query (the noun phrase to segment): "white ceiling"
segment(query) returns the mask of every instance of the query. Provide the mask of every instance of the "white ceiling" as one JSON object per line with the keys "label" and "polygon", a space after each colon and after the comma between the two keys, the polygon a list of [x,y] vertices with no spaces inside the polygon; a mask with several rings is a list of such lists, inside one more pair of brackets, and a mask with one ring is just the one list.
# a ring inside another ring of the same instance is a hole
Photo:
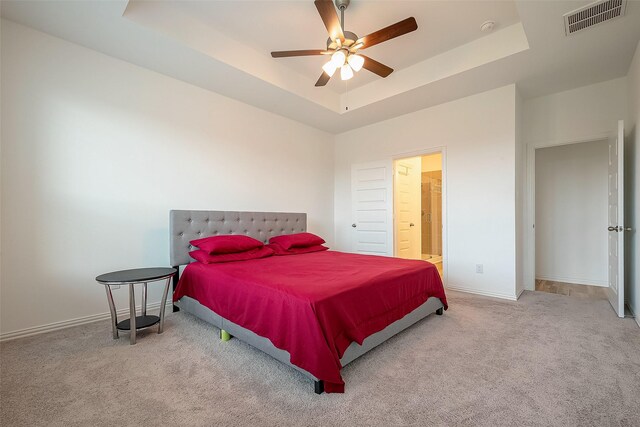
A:
{"label": "white ceiling", "polygon": [[[383,43],[366,50],[367,55],[395,69],[402,69],[486,35],[480,29],[481,24],[488,20],[496,21],[496,30],[520,22],[514,1],[506,0],[410,1],[379,1],[353,0],[345,13],[345,29],[361,37],[412,16],[416,18],[420,29],[402,37]],[[325,49],[328,34],[312,1],[189,1],[180,3],[182,10],[240,43],[267,54],[278,50]],[[278,59],[288,67],[304,75],[319,78],[322,64],[328,60],[326,56]],[[365,70],[347,83],[350,90],[381,78]],[[338,78],[329,80],[328,88],[342,94],[345,90],[345,84]]]}
{"label": "white ceiling", "polygon": [[[2,17],[219,93],[333,133],[337,133],[515,82],[524,98],[539,96],[626,75],[640,35],[640,0],[628,0],[627,15],[568,37],[564,35],[562,15],[589,2],[556,0],[474,1],[393,1],[385,2],[354,0],[346,13],[346,28],[361,36],[410,16],[416,17],[419,30],[367,50],[368,55],[394,68],[394,72],[385,80],[363,70],[351,80],[347,91],[343,82],[334,78],[326,88],[314,88],[323,58],[272,59],[268,53],[272,50],[323,48],[326,33],[312,1],[167,1],[157,2],[140,0],[82,1],[27,1],[3,0],[1,6]],[[497,21],[498,27],[487,36],[479,31],[480,24],[488,19]]]}

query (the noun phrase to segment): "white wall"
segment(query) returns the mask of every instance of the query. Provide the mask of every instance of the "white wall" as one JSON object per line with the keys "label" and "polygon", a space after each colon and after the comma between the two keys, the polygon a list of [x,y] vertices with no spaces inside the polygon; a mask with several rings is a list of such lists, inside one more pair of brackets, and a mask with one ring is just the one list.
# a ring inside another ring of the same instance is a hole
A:
{"label": "white wall", "polygon": [[625,233],[626,245],[626,283],[627,301],[636,317],[636,320],[640,326],[640,199],[640,77],[640,44],[639,42],[627,76],[627,86],[629,117],[626,126],[628,131],[626,140],[625,159],[625,227],[631,227],[634,231]]}
{"label": "white wall", "polygon": [[607,140],[538,149],[535,154],[536,180],[535,186],[536,190],[536,278],[569,283],[608,286],[608,252],[607,211],[608,191],[607,184],[608,162],[608,147]]}
{"label": "white wall", "polygon": [[524,132],[525,142],[536,147],[554,145],[600,138],[604,139],[616,131],[618,120],[627,118],[626,77],[616,79],[536,98],[524,100]]}
{"label": "white wall", "polygon": [[1,312],[1,304],[2,296],[1,292],[2,286],[2,273],[1,275],[2,265],[1,261],[2,259],[2,226],[1,228],[2,220],[2,199],[1,195],[2,183],[3,172],[2,163],[2,148],[3,144],[2,131],[2,95],[2,64],[3,62],[1,53],[2,39],[2,26],[3,21],[4,20],[0,19],[0,332],[2,327]]}
{"label": "white wall", "polygon": [[[2,201],[1,330],[3,336],[15,331],[108,313],[104,289],[93,280],[97,274],[119,269],[168,265],[168,217],[170,209],[204,209],[308,212],[310,230],[326,237],[332,246],[333,226],[333,137],[301,124],[4,20],[2,24]],[[119,308],[127,307],[126,290],[115,291]],[[159,301],[159,284],[150,296],[150,302]]]}
{"label": "white wall", "polygon": [[[351,164],[387,159],[437,147],[445,148],[445,166],[447,225],[445,232],[448,242],[445,264],[448,271],[448,287],[507,298],[515,298],[515,86],[512,85],[433,107],[338,135],[335,146],[335,215],[336,245],[339,249],[348,250],[352,231],[350,178]],[[475,273],[476,264],[484,264],[484,274]]]}
{"label": "white wall", "polygon": [[523,100],[518,91],[516,89],[515,118],[515,190],[516,194],[515,198],[516,220],[516,239],[515,243],[516,257],[516,294],[519,296],[525,289],[525,276],[526,254],[525,236],[526,232],[526,206],[525,202],[526,186],[526,146],[523,135],[524,131],[523,114]]}

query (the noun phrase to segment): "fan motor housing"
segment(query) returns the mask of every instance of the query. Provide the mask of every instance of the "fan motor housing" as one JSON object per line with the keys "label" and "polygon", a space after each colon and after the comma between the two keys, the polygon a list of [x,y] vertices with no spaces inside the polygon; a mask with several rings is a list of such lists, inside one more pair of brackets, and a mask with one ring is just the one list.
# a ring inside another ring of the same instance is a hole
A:
{"label": "fan motor housing", "polygon": [[[355,33],[348,31],[343,31],[343,32],[345,39],[344,43],[342,43],[342,46],[349,47],[355,43],[358,39],[358,37]],[[331,38],[327,38],[327,49],[330,50],[334,50],[338,48],[338,44],[334,42]]]}

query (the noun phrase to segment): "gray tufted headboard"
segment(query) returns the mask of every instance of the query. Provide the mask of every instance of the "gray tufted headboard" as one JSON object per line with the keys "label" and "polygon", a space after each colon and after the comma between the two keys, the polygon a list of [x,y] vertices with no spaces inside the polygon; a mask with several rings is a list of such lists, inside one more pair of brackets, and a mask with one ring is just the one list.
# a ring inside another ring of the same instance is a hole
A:
{"label": "gray tufted headboard", "polygon": [[194,248],[188,243],[192,240],[215,235],[236,234],[244,234],[267,243],[270,237],[285,234],[292,234],[306,231],[306,213],[243,212],[214,211],[170,210],[170,259],[172,267],[188,264],[192,261],[188,253]]}

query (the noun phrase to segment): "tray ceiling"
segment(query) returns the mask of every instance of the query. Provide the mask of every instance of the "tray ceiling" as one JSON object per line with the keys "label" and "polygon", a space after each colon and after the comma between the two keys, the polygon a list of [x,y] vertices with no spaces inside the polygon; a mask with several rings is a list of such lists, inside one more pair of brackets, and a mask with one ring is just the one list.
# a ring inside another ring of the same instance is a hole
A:
{"label": "tray ceiling", "polygon": [[[394,68],[394,72],[384,80],[362,69],[347,85],[334,76],[328,87],[314,88],[324,58],[272,59],[268,53],[273,50],[307,49],[322,48],[327,36],[312,1],[149,1],[135,0],[89,1],[31,1],[3,0],[1,4],[2,17],[56,36],[332,133],[338,133],[469,95],[515,83],[523,97],[535,97],[626,75],[632,57],[640,37],[640,2],[629,0],[625,16],[569,36],[565,36],[563,15],[589,3],[585,1],[544,1],[526,0],[504,1],[375,1],[353,0],[346,13],[346,28],[362,36],[410,16],[417,18],[419,30],[364,51],[367,55]],[[496,28],[490,33],[480,32],[480,25],[486,20],[496,20]]]}

